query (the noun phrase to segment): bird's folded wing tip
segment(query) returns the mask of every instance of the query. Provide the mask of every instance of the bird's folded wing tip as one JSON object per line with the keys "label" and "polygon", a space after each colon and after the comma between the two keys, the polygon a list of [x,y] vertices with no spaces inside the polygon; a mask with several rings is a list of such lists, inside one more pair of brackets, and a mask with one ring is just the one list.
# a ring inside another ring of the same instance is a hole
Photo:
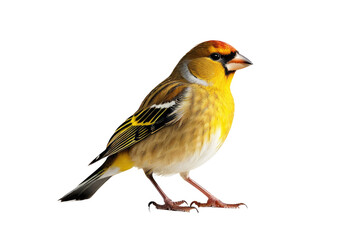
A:
{"label": "bird's folded wing tip", "polygon": [[88,164],[89,166],[96,162],[100,159],[100,155],[98,156]]}

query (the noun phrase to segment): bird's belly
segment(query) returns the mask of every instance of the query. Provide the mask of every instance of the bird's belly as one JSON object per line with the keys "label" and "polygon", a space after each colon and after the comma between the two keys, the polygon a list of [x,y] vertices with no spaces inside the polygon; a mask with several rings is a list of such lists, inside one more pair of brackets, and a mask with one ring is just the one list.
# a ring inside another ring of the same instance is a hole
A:
{"label": "bird's belly", "polygon": [[152,169],[153,172],[162,175],[179,173],[183,172],[187,172],[193,169],[198,167],[204,163],[212,157],[216,153],[220,146],[220,130],[218,132],[212,135],[209,141],[203,143],[203,145],[197,149],[192,153],[189,153],[184,156],[177,159],[175,158],[172,163],[160,166],[154,166]]}
{"label": "bird's belly", "polygon": [[130,151],[131,157],[136,167],[151,171],[160,175],[169,175],[183,172],[187,172],[201,165],[211,158],[217,151],[221,145],[221,130],[219,129],[212,133],[202,142],[197,140],[200,136],[193,134],[191,139],[187,142],[181,142],[181,136],[177,141],[169,138],[167,142],[158,143],[161,145],[153,146],[156,150],[149,154],[151,152],[146,143],[142,146],[144,151],[138,151],[137,149]]}

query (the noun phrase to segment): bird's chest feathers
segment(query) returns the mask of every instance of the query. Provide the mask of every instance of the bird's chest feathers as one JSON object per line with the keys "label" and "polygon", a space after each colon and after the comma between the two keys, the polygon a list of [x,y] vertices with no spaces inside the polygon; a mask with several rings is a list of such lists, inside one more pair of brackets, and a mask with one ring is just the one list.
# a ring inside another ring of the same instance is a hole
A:
{"label": "bird's chest feathers", "polygon": [[[193,139],[196,139],[196,146],[192,154],[188,156],[186,162],[194,168],[202,164],[214,155],[224,142],[229,132],[233,120],[234,108],[234,103],[230,91],[225,93],[217,91],[200,91],[193,95],[191,101],[191,107],[190,111],[191,115],[189,118],[189,124],[193,125],[192,135]],[[185,168],[189,168],[186,165]]]}
{"label": "bird's chest feathers", "polygon": [[230,130],[233,121],[234,113],[234,104],[232,96],[230,95],[231,96],[224,97],[218,104],[216,108],[217,108],[218,114],[217,112],[217,116],[215,119],[215,125],[217,125],[221,130],[221,136],[220,136],[222,143],[224,142]]}
{"label": "bird's chest feathers", "polygon": [[205,118],[205,125],[201,125],[206,128],[206,122],[209,123],[209,131],[211,135],[217,135],[218,130],[220,132],[219,139],[221,143],[220,146],[224,142],[230,130],[232,123],[234,115],[234,101],[230,91],[230,89],[226,90],[214,88],[213,89],[209,88],[205,93],[203,91],[199,91],[197,98],[202,98],[197,102],[202,102],[202,107],[203,111],[201,115]]}
{"label": "bird's chest feathers", "polygon": [[148,142],[159,142],[159,145],[165,147],[163,152],[158,151],[151,157],[149,161],[139,161],[139,166],[143,168],[152,169],[153,172],[164,175],[168,174],[172,174],[189,171],[201,165],[212,157],[222,145],[230,129],[233,117],[234,106],[231,94],[225,96],[220,92],[204,90],[204,88],[196,88],[187,92],[182,104],[177,113],[182,116],[174,126],[162,130],[166,137],[161,139],[154,139]]}

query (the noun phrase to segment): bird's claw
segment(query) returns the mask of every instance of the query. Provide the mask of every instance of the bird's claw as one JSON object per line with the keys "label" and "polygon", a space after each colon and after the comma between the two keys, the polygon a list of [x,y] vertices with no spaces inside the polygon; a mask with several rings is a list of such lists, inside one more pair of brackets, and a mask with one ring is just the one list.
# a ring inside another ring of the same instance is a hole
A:
{"label": "bird's claw", "polygon": [[153,205],[157,208],[156,209],[166,210],[177,211],[190,212],[190,210],[195,209],[198,213],[198,209],[196,207],[188,206],[179,206],[184,203],[187,205],[188,205],[186,201],[185,200],[179,201],[174,202],[170,200],[168,200],[162,205],[157,203],[153,201],[149,202],[148,207],[150,212],[150,206]]}
{"label": "bird's claw", "polygon": [[196,207],[208,207],[225,208],[238,208],[242,205],[244,205],[248,208],[246,204],[244,203],[231,204],[227,204],[222,202],[218,199],[207,199],[209,200],[205,203],[201,203],[197,201],[195,201],[191,202],[190,207],[194,204],[198,206]]}

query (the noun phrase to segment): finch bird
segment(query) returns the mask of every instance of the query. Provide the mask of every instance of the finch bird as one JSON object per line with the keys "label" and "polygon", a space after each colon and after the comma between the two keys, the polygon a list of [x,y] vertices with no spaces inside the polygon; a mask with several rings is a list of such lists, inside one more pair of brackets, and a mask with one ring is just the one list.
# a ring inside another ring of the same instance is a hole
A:
{"label": "finch bird", "polygon": [[[234,114],[234,101],[230,89],[230,85],[236,70],[244,68],[252,64],[250,60],[239,54],[237,50],[228,44],[220,41],[206,41],[194,47],[181,59],[169,77],[154,88],[145,98],[137,111],[118,127],[110,139],[105,150],[93,160],[90,165],[106,157],[105,162],[93,173],[74,189],[59,200],[63,201],[88,199],[108,180],[114,175],[134,167],[141,168],[163,198],[164,204],[149,202],[158,209],[190,212],[193,204],[202,207],[237,208],[244,203],[230,204],[224,203],[210,193],[189,177],[189,171],[201,165],[213,156],[224,142],[230,130]],[[179,173],[182,178],[204,194],[209,200],[205,203],[194,201],[188,207],[185,201],[172,201],[157,184],[153,177],[154,173],[158,175],[169,175]],[[186,206],[182,206],[185,202]]]}

